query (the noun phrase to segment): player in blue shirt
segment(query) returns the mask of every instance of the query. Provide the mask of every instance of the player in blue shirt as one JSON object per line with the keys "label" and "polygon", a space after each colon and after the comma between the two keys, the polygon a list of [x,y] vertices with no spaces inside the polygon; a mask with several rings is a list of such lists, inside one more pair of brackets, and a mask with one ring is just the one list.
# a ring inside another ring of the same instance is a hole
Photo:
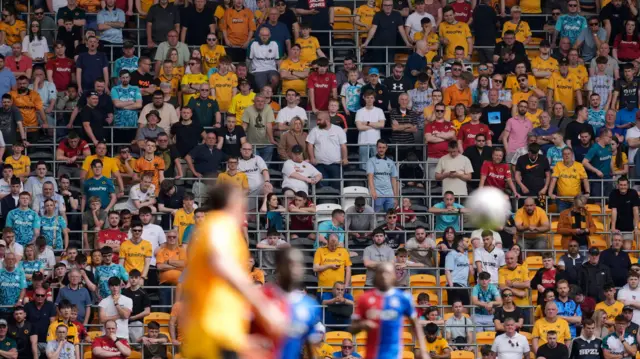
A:
{"label": "player in blue shirt", "polygon": [[114,206],[117,200],[115,192],[115,188],[112,180],[103,176],[102,174],[103,164],[102,160],[94,159],[90,165],[94,175],[92,178],[85,180],[83,186],[83,194],[81,206],[82,210],[88,210],[88,206],[89,202],[88,199],[94,196],[100,198],[103,210],[104,208],[107,213]]}
{"label": "player in blue shirt", "polygon": [[284,291],[288,302],[289,320],[288,331],[283,339],[276,357],[280,359],[298,359],[304,346],[309,358],[313,358],[313,352],[311,346],[312,343],[317,343],[322,339],[322,335],[316,332],[314,326],[321,318],[319,305],[314,299],[297,289],[301,287],[304,276],[304,258],[302,252],[297,249],[290,248],[276,252],[276,264],[277,282]]}
{"label": "player in blue shirt", "polygon": [[31,194],[28,192],[21,192],[19,195],[19,207],[9,211],[6,221],[6,227],[10,227],[14,230],[16,237],[15,239],[18,244],[25,246],[36,239],[39,235],[41,224],[39,215],[33,210],[29,206],[31,199]]}
{"label": "player in blue shirt", "polygon": [[426,353],[426,345],[423,330],[418,321],[417,314],[414,307],[411,295],[393,287],[396,278],[393,263],[385,262],[377,266],[374,279],[374,289],[369,290],[357,299],[350,331],[355,334],[363,330],[367,332],[366,359],[395,359],[401,357],[404,346],[402,335],[405,316],[409,318],[413,327],[414,333],[420,353],[420,358],[429,358]]}
{"label": "player in blue shirt", "polygon": [[127,282],[129,278],[128,274],[122,265],[118,264],[112,263],[113,255],[113,248],[106,246],[100,249],[102,257],[102,264],[95,269],[95,275],[96,283],[98,286],[98,293],[101,298],[105,298],[109,296],[110,292],[108,284],[108,280],[112,277],[119,277],[123,282]]}

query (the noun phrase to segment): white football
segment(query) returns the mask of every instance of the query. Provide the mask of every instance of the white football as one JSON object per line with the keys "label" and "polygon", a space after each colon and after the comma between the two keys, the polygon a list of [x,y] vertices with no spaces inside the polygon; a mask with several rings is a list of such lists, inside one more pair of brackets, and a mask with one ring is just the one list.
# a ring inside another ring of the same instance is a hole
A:
{"label": "white football", "polygon": [[507,217],[511,212],[511,206],[505,193],[498,189],[493,187],[484,187],[474,191],[467,200],[466,207],[469,211],[468,215],[472,224],[475,228],[487,229],[494,230],[499,227],[503,227],[506,221]]}

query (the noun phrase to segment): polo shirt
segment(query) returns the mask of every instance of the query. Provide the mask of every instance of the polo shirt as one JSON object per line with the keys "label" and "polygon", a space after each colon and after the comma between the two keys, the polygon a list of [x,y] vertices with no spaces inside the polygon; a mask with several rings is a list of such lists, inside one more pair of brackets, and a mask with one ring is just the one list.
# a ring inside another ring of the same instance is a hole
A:
{"label": "polo shirt", "polygon": [[197,97],[199,98],[191,98],[187,106],[192,109],[193,113],[193,117],[204,127],[213,127],[214,125],[216,113],[220,112],[219,107],[217,101],[209,98],[204,99]]}
{"label": "polo shirt", "polygon": [[220,168],[220,163],[227,159],[227,155],[223,152],[217,149],[217,147],[210,148],[204,143],[193,148],[188,155],[192,158],[196,171],[204,175],[213,175],[217,174]]}
{"label": "polo shirt", "polygon": [[102,52],[98,52],[95,54],[89,54],[89,51],[78,55],[76,62],[76,67],[82,69],[82,75],[80,81],[84,92],[86,93],[94,88],[94,83],[96,79],[103,77],[103,69],[108,68],[109,64],[106,54]]}
{"label": "polo shirt", "polygon": [[167,7],[163,7],[159,4],[152,5],[147,14],[146,21],[153,24],[152,26],[151,37],[154,42],[158,44],[166,40],[166,34],[171,30],[175,28],[175,25],[180,23],[180,12],[176,6],[172,3],[168,3]]}
{"label": "polo shirt", "polygon": [[[610,145],[603,147],[599,144],[596,141],[591,147],[585,156],[585,159],[590,162],[591,165],[603,173],[604,178],[611,178],[611,167],[612,153]],[[588,174],[589,178],[597,178],[598,176],[589,170]]]}
{"label": "polo shirt", "polygon": [[70,301],[72,304],[76,304],[78,308],[78,321],[83,322],[85,318],[86,306],[90,305],[93,303],[90,295],[87,289],[83,287],[79,287],[76,291],[67,286],[65,286],[59,290],[55,303],[59,304],[61,300],[65,299]]}
{"label": "polo shirt", "polygon": [[56,317],[56,310],[55,305],[51,302],[45,301],[40,309],[38,309],[35,302],[31,301],[24,306],[28,321],[32,324],[38,336],[38,342],[43,343],[47,341],[46,339],[51,318]]}
{"label": "polo shirt", "polygon": [[[491,351],[497,353],[497,357],[501,359],[521,359],[525,353],[530,352],[530,347],[527,338],[523,335],[516,332],[512,337],[507,336],[506,333],[497,336],[493,342],[492,345]],[[514,345],[515,341],[518,345]]]}

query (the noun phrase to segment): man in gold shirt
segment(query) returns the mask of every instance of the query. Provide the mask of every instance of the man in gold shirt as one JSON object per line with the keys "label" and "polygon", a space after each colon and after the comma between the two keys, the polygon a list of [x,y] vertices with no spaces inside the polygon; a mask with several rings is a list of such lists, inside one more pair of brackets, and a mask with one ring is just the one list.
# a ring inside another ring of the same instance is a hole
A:
{"label": "man in gold shirt", "polygon": [[206,206],[211,210],[191,244],[184,285],[184,304],[180,327],[184,329],[184,339],[182,347],[182,356],[192,359],[213,359],[234,358],[248,350],[249,319],[253,311],[257,320],[268,333],[277,336],[285,329],[286,324],[279,310],[270,303],[262,292],[257,289],[250,280],[247,266],[249,254],[241,229],[245,220],[247,208],[246,197],[239,188],[229,185],[218,185],[209,192]]}
{"label": "man in gold shirt", "polygon": [[337,282],[344,282],[346,286],[350,286],[351,278],[351,262],[349,252],[344,248],[339,246],[339,238],[335,233],[331,233],[328,237],[328,241],[327,246],[318,248],[314,256],[313,267],[314,272],[318,274],[318,287],[330,288]]}
{"label": "man in gold shirt", "polygon": [[507,264],[499,269],[499,289],[501,290],[509,289],[514,295],[514,303],[518,306],[525,307],[530,305],[528,294],[528,290],[530,286],[530,282],[527,269],[522,265],[518,263],[518,259],[516,253],[512,251],[505,252],[505,263]]}
{"label": "man in gold shirt", "polygon": [[9,92],[13,101],[13,103],[18,109],[23,119],[22,123],[26,130],[29,142],[35,142],[39,133],[39,125],[46,129],[48,126],[41,98],[37,91],[31,90],[28,88],[29,84],[29,79],[24,75],[17,78],[17,89]]}
{"label": "man in gold shirt", "polygon": [[[575,161],[573,150],[566,146],[562,151],[562,161],[557,163],[553,170],[548,194],[550,199],[556,199],[557,211],[559,213],[571,207],[572,205],[572,199],[582,191],[582,186],[584,186],[584,194],[590,194],[590,186],[586,172],[582,164]],[[557,186],[557,192],[553,193]]]}
{"label": "man in gold shirt", "polygon": [[544,302],[544,317],[537,320],[534,325],[532,333],[532,348],[533,352],[537,352],[538,348],[547,342],[547,332],[554,331],[557,333],[557,339],[558,343],[563,343],[568,346],[571,344],[571,335],[568,322],[558,316],[558,309],[555,301]]}

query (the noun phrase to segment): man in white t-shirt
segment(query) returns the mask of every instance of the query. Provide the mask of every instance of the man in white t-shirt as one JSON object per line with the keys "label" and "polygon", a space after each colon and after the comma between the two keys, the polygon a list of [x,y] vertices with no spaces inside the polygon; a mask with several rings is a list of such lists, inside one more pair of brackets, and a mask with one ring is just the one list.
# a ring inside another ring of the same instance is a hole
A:
{"label": "man in white t-shirt", "polygon": [[640,146],[640,111],[636,112],[635,125],[627,130],[626,135],[626,140],[629,146],[629,150],[628,157],[629,164],[633,164],[635,155],[637,151]]}
{"label": "man in white t-shirt", "polygon": [[[331,124],[330,117],[328,112],[322,111],[317,114],[317,126],[310,131],[306,140],[307,144],[307,151],[309,155],[309,162],[314,165],[322,173],[323,179],[338,179],[341,177],[340,166],[348,164],[347,141],[346,135],[343,129],[337,126]],[[339,182],[328,182],[324,181],[319,184],[323,187],[330,186],[339,189]]]}
{"label": "man in white t-shirt", "polygon": [[639,285],[640,281],[639,276],[635,272],[631,271],[628,276],[627,281],[627,285],[623,286],[618,292],[617,296],[617,300],[623,303],[624,306],[633,308],[633,317],[632,322],[636,323],[636,324],[640,323],[640,290]]}
{"label": "man in white t-shirt", "polygon": [[256,208],[256,203],[255,198],[267,193],[271,193],[273,191],[273,187],[270,182],[270,177],[268,168],[262,157],[253,154],[253,148],[251,144],[246,142],[241,145],[241,157],[239,158],[238,171],[243,172],[247,176],[249,187],[249,209],[251,210]]}
{"label": "man in white t-shirt", "polygon": [[434,17],[430,14],[425,11],[425,7],[424,0],[415,0],[415,11],[408,16],[405,23],[405,31],[408,35],[410,41],[413,41],[414,35],[417,33],[422,31],[422,27],[421,20],[426,17],[429,18],[434,27],[434,28],[438,25]]}
{"label": "man in white t-shirt", "polygon": [[141,182],[131,187],[129,194],[129,200],[125,204],[125,208],[129,209],[132,213],[136,214],[141,207],[146,206],[150,207],[153,213],[157,212],[155,205],[156,203],[155,186],[152,182],[152,174],[144,173]]}
{"label": "man in white t-shirt", "polygon": [[487,272],[491,275],[490,279],[490,283],[497,285],[499,276],[499,269],[506,264],[503,250],[495,246],[493,242],[493,232],[486,230],[481,233],[483,243],[483,247],[474,250],[474,259],[477,273]]}
{"label": "man in white t-shirt", "polygon": [[364,94],[365,106],[357,111],[355,121],[356,126],[359,132],[358,139],[360,168],[366,171],[366,164],[368,159],[375,156],[377,141],[381,138],[380,129],[384,128],[385,120],[384,112],[379,108],[374,106],[375,98],[375,93],[371,90],[367,90]]}
{"label": "man in white t-shirt", "polygon": [[122,282],[120,278],[116,277],[112,277],[108,280],[108,284],[111,295],[103,299],[99,303],[99,320],[102,325],[109,320],[115,320],[117,324],[117,330],[116,334],[118,338],[129,339],[129,331],[128,318],[130,317],[133,307],[133,302],[131,298],[121,295],[120,291]]}
{"label": "man in white t-shirt", "polygon": [[[0,181],[0,199],[1,199],[10,194],[11,190],[11,179],[13,176],[13,169],[12,165],[8,164],[4,164],[2,174],[3,178]],[[24,191],[22,183],[21,182],[20,192]]]}
{"label": "man in white t-shirt", "polygon": [[465,156],[461,154],[457,142],[452,140],[448,144],[448,154],[439,159],[435,171],[435,179],[443,182],[442,192],[452,191],[457,196],[468,194],[467,186],[467,182],[472,179],[473,168],[469,159]]}
{"label": "man in white t-shirt", "polygon": [[268,27],[262,27],[259,32],[259,40],[252,42],[249,51],[249,58],[251,61],[252,74],[254,75],[256,85],[260,89],[267,85],[277,85],[279,80],[277,68],[278,64],[278,59],[281,57],[279,48],[277,42],[271,39],[271,33]]}
{"label": "man in white t-shirt", "polygon": [[290,122],[294,117],[298,117],[303,120],[303,126],[308,120],[306,112],[302,107],[298,106],[299,100],[299,95],[296,91],[292,89],[288,89],[286,93],[285,97],[287,104],[285,107],[281,108],[277,115],[276,122],[278,131],[282,132],[286,131],[290,129]]}
{"label": "man in white t-shirt", "polygon": [[286,196],[292,197],[296,192],[301,191],[308,194],[309,188],[309,184],[313,185],[318,183],[322,178],[322,174],[312,165],[308,162],[303,160],[303,149],[299,144],[292,147],[292,158],[286,161],[283,166],[282,172],[283,176],[282,189]]}

